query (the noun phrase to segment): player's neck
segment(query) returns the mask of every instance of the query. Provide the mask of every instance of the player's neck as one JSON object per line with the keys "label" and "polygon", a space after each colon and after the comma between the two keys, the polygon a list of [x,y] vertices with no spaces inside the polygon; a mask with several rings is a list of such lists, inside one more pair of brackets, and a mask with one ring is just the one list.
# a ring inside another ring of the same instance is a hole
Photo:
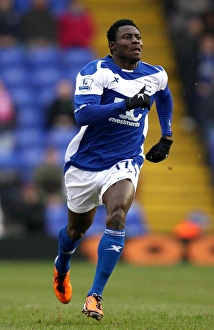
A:
{"label": "player's neck", "polygon": [[122,60],[119,58],[113,58],[112,56],[112,59],[115,65],[119,66],[121,69],[130,70],[134,70],[138,65],[138,61],[136,62],[131,62],[133,63],[126,62]]}

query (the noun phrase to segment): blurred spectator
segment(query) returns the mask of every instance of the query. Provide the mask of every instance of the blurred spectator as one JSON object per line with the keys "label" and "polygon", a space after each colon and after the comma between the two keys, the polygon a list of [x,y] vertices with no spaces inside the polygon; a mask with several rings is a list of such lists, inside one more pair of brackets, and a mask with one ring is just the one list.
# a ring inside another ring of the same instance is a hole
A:
{"label": "blurred spectator", "polygon": [[43,164],[36,168],[34,175],[34,179],[37,186],[40,192],[43,197],[45,203],[44,216],[44,230],[47,235],[53,237],[57,237],[62,224],[65,224],[67,220],[67,208],[66,204],[64,188],[62,178],[63,180],[63,169],[61,165],[61,161],[58,150],[53,147],[48,147],[46,150],[45,156]]}
{"label": "blurred spectator", "polygon": [[73,137],[77,132],[78,128],[74,118],[74,112],[73,91],[73,87],[72,83],[68,80],[60,80],[56,87],[56,98],[54,102],[50,106],[48,109],[47,122],[48,131],[47,132],[47,145],[56,149],[59,153],[61,162],[60,163],[62,166],[64,163],[64,158],[67,147]]}
{"label": "blurred spectator", "polygon": [[15,216],[16,221],[20,223],[23,227],[24,232],[31,234],[44,233],[44,209],[45,205],[43,200],[38,189],[34,183],[25,183],[21,188],[21,196],[19,204],[17,209],[17,213]]}
{"label": "blurred spectator", "polygon": [[3,81],[0,80],[0,132],[6,131],[9,129],[14,128],[15,122],[15,106],[14,106],[12,98],[9,92],[3,82]]}
{"label": "blurred spectator", "polygon": [[5,47],[13,45],[18,41],[19,35],[20,23],[21,15],[13,10],[13,0],[1,0],[0,3],[0,46]]}
{"label": "blurred spectator", "polygon": [[27,233],[39,233],[44,232],[44,204],[40,194],[37,188],[34,183],[27,183],[23,184],[20,178],[19,173],[10,171],[2,171],[0,177],[0,192],[2,209],[4,213],[5,227],[5,234],[8,236],[17,236],[24,235]]}
{"label": "blurred spectator", "polygon": [[182,81],[183,88],[182,93],[187,106],[187,112],[182,121],[183,126],[185,130],[190,131],[196,128],[203,142],[204,152],[206,163],[210,168],[212,185],[214,182],[214,99],[214,0],[163,0],[163,6],[168,26],[169,33],[172,41],[178,66],[178,70]]}
{"label": "blurred spectator", "polygon": [[11,153],[13,152],[15,145],[14,135],[12,130],[15,126],[15,107],[13,103],[13,101],[10,94],[1,80],[0,82],[0,157],[4,157],[6,154],[6,157]]}
{"label": "blurred spectator", "polygon": [[193,241],[199,238],[205,233],[209,226],[210,222],[210,217],[204,212],[200,210],[194,210],[190,212],[186,215],[186,216],[181,222],[177,224],[173,230],[173,236],[177,239],[182,243],[184,247],[183,254],[183,261],[187,261],[189,260],[188,249],[185,248]]}
{"label": "blurred spectator", "polygon": [[214,2],[213,4],[213,8],[204,12],[202,16],[204,22],[205,28],[205,32],[211,33],[214,34]]}
{"label": "blurred spectator", "polygon": [[200,41],[199,56],[198,70],[197,87],[196,89],[197,93],[197,115],[199,131],[204,142],[205,149],[205,153],[207,160],[207,162],[211,169],[211,175],[212,183],[214,184],[214,124],[214,34],[206,31]]}
{"label": "blurred spectator", "polygon": [[65,199],[59,194],[55,193],[50,195],[49,196],[46,202],[45,211],[45,224],[44,222],[45,228],[45,233],[49,236],[54,237],[52,238],[57,238],[62,225],[66,225],[67,221],[67,207]]}
{"label": "blurred spectator", "polygon": [[0,202],[0,238],[5,236],[6,232],[5,225],[5,218],[3,210],[1,204],[1,199]]}
{"label": "blurred spectator", "polygon": [[203,22],[201,18],[197,16],[191,16],[184,22],[184,30],[180,31],[179,36],[177,39],[175,47],[175,52],[177,60],[179,72],[183,85],[183,93],[187,106],[188,115],[192,120],[197,121],[195,108],[197,104],[196,96],[195,87],[197,80],[198,53],[198,46],[200,38],[203,32]]}
{"label": "blurred spectator", "polygon": [[[168,30],[174,47],[176,60],[177,60],[179,73],[182,81],[183,86],[182,95],[184,95],[187,107],[187,117],[184,118],[185,128],[189,130],[195,128],[197,123],[197,115],[196,111],[197,101],[195,87],[197,80],[198,53],[199,41],[205,30],[209,20],[209,13],[213,10],[214,6],[213,0],[165,0],[163,3],[169,29]],[[207,24],[206,22],[206,18],[207,16]]]}
{"label": "blurred spectator", "polygon": [[62,184],[63,172],[63,170],[61,166],[61,162],[59,153],[57,149],[52,147],[47,147],[44,158],[43,163],[34,170],[34,181],[38,188],[45,201],[48,199],[49,195],[55,194],[64,195],[64,192]]}
{"label": "blurred spectator", "polygon": [[202,131],[206,136],[207,132],[208,134],[210,129],[214,129],[214,118],[213,103],[212,103],[214,92],[214,34],[208,33],[204,33],[200,40],[199,55],[198,67],[197,72],[198,76],[197,77],[197,87],[196,89],[198,97],[198,119],[199,123],[204,123],[201,127]]}
{"label": "blurred spectator", "polygon": [[19,235],[19,226],[16,221],[16,219],[13,213],[17,214],[15,210],[20,200],[20,192],[21,182],[20,177],[18,172],[6,170],[1,170],[0,173],[0,186],[1,206],[4,218],[5,233],[6,235],[10,235],[11,231],[13,234],[13,229],[15,225],[15,230]]}
{"label": "blurred spectator", "polygon": [[208,215],[202,211],[200,210],[193,210],[186,215],[185,219],[176,225],[173,231],[174,236],[185,244],[186,244],[195,239],[198,238],[205,232],[209,225],[210,220]]}
{"label": "blurred spectator", "polygon": [[49,107],[47,111],[47,127],[50,128],[56,125],[60,125],[60,122],[66,122],[69,124],[73,125],[75,124],[74,117],[74,104],[73,97],[74,93],[73,86],[70,80],[65,80],[65,79],[59,81],[56,87],[56,97],[54,101]]}
{"label": "blurred spectator", "polygon": [[183,0],[164,0],[163,5],[170,29],[170,33],[174,35],[175,37],[179,37],[180,32],[185,30],[186,21],[191,17],[196,16],[198,17],[202,15],[202,14],[211,10],[214,8],[213,0],[187,0],[189,1]]}
{"label": "blurred spectator", "polygon": [[80,47],[91,47],[95,33],[95,23],[94,18],[90,12],[84,7],[82,0],[71,0],[69,3],[67,12],[59,16],[57,20],[58,25],[57,29],[57,33],[59,45],[63,48]]}
{"label": "blurred spectator", "polygon": [[56,21],[54,16],[50,12],[48,4],[48,0],[32,0],[32,6],[30,10],[23,14],[21,21],[20,33],[21,39],[23,42],[29,45],[37,45],[56,44]]}
{"label": "blurred spectator", "polygon": [[[203,99],[210,95],[212,91],[212,87],[214,84],[214,34],[208,33],[204,33],[200,40],[199,49],[198,73],[197,71],[198,75],[197,79],[198,83],[197,90],[198,95]],[[202,83],[202,85],[199,84]]]}

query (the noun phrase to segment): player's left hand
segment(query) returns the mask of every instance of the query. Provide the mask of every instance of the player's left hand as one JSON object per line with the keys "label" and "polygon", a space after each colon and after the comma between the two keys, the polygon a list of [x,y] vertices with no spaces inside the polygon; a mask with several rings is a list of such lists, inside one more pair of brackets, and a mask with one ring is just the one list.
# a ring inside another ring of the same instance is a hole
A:
{"label": "player's left hand", "polygon": [[152,147],[149,151],[145,156],[148,161],[156,163],[162,161],[167,158],[170,150],[170,148],[173,142],[171,139],[166,139],[168,138],[161,137],[160,141]]}

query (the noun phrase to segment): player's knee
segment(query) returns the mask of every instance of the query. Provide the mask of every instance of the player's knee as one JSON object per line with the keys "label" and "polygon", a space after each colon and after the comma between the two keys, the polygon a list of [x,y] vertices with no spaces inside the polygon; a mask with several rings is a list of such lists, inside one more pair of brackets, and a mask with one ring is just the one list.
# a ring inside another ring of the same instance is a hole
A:
{"label": "player's knee", "polygon": [[118,208],[112,213],[107,216],[106,225],[107,228],[111,228],[120,230],[124,229],[125,223],[125,214],[123,208]]}
{"label": "player's knee", "polygon": [[81,228],[73,228],[69,226],[68,227],[68,236],[74,241],[75,241],[83,237],[85,233],[85,232],[86,231]]}

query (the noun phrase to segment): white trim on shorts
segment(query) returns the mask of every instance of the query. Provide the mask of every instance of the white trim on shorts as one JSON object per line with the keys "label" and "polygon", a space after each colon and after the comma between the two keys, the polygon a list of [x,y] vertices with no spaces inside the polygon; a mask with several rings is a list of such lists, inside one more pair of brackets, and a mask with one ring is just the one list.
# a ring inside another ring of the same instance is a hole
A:
{"label": "white trim on shorts", "polygon": [[136,191],[139,175],[140,170],[138,165],[131,159],[127,159],[117,163],[109,169],[98,172],[93,172],[82,170],[72,166],[67,170],[64,177],[67,196],[67,204],[68,208],[74,212],[79,213],[84,213],[89,211],[95,207],[103,204],[102,200],[102,196],[110,186],[121,180],[126,179],[130,179],[134,186],[135,191]]}

